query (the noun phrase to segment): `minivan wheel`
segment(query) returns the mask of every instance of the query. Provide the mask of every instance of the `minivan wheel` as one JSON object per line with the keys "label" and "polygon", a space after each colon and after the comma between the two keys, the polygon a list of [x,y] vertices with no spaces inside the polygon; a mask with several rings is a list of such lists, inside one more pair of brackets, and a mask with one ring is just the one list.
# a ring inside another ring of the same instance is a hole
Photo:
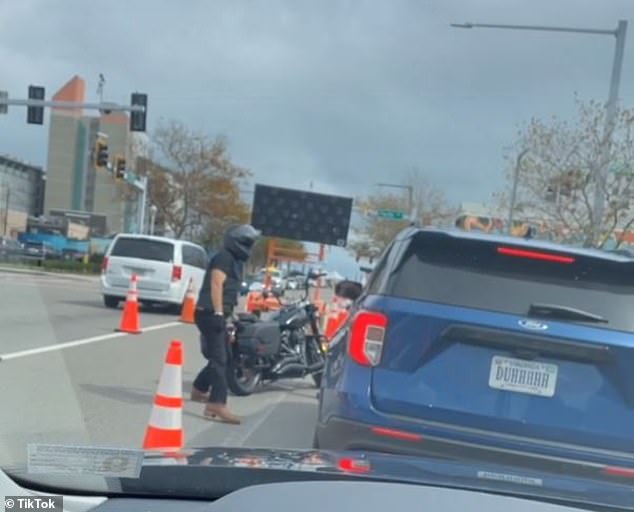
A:
{"label": "minivan wheel", "polygon": [[117,308],[120,301],[120,299],[119,298],[114,296],[105,295],[103,296],[104,304],[105,306],[109,308]]}

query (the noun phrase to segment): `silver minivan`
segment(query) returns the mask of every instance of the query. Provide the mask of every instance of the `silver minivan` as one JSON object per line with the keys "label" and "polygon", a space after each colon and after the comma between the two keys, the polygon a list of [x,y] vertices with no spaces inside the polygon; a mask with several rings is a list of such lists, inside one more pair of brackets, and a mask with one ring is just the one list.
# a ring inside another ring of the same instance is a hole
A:
{"label": "silver minivan", "polygon": [[208,260],[207,252],[200,246],[190,242],[157,236],[126,234],[120,234],[115,237],[104,255],[101,277],[101,288],[105,306],[113,308],[117,307],[120,301],[125,299],[133,273],[137,276],[138,299],[141,303],[179,306],[183,303],[189,281],[192,277],[196,292],[200,289]]}

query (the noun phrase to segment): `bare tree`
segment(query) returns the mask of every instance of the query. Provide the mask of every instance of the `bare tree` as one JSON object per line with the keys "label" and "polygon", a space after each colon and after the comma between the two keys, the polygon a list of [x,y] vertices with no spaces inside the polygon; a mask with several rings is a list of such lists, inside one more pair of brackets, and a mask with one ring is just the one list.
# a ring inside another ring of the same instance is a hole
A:
{"label": "bare tree", "polygon": [[554,117],[547,121],[534,118],[519,131],[515,149],[508,153],[507,189],[499,196],[503,206],[509,209],[509,191],[512,187],[519,148],[526,152],[517,168],[517,198],[515,202],[515,218],[532,217],[546,223],[553,237],[557,240],[601,247],[612,237],[616,238],[617,248],[622,240],[620,233],[629,230],[634,222],[634,212],[631,203],[634,174],[634,110],[623,109],[619,111],[612,136],[608,165],[603,170],[607,177],[604,183],[606,206],[601,225],[602,234],[600,240],[593,241],[592,219],[595,214],[592,201],[596,184],[594,176],[602,164],[601,151],[606,141],[603,134],[605,107],[596,101],[584,102],[577,100],[577,119],[572,124]]}
{"label": "bare tree", "polygon": [[207,242],[215,242],[228,222],[244,222],[248,216],[248,207],[241,199],[239,193],[239,182],[250,175],[249,171],[234,164],[228,152],[226,140],[221,137],[212,138],[203,133],[190,130],[177,120],[161,123],[154,133],[152,141],[157,160],[162,164],[150,169],[150,197],[152,202],[158,209],[158,213],[170,227],[176,237],[188,236]]}

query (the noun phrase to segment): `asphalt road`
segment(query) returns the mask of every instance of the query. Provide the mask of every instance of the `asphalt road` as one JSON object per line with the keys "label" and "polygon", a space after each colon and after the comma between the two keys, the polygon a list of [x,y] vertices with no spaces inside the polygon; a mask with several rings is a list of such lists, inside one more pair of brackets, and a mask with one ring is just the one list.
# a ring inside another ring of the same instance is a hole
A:
{"label": "asphalt road", "polygon": [[[89,277],[31,275],[0,272],[0,448],[0,466],[25,462],[27,443],[55,443],[96,446],[141,447],[165,354],[171,339],[178,339],[184,343],[183,393],[188,398],[193,379],[205,362],[199,351],[196,326],[178,322],[178,317],[165,311],[141,311],[142,327],[149,330],[139,335],[114,333],[122,311],[106,309],[102,303],[97,280]],[[311,446],[316,416],[316,391],[310,379],[281,381],[267,385],[251,397],[230,397],[230,405],[244,420],[240,426],[232,426],[207,420],[202,415],[204,405],[186,400],[183,413],[186,446],[232,446],[306,448]]]}

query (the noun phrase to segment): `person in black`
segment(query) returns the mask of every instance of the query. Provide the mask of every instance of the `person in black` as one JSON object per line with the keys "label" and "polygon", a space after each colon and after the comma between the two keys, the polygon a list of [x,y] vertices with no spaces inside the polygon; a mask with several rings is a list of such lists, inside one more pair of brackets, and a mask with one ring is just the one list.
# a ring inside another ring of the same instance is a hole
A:
{"label": "person in black", "polygon": [[228,228],[224,236],[223,248],[212,257],[208,265],[199,294],[195,315],[195,322],[201,334],[201,346],[203,354],[209,363],[200,371],[193,384],[191,399],[197,401],[207,401],[204,416],[211,418],[217,417],[228,423],[239,424],[241,420],[229,411],[227,404],[228,389],[226,372],[227,368],[226,319],[230,317],[237,302],[241,282],[242,266],[248,259],[260,233],[250,225],[239,225]]}

